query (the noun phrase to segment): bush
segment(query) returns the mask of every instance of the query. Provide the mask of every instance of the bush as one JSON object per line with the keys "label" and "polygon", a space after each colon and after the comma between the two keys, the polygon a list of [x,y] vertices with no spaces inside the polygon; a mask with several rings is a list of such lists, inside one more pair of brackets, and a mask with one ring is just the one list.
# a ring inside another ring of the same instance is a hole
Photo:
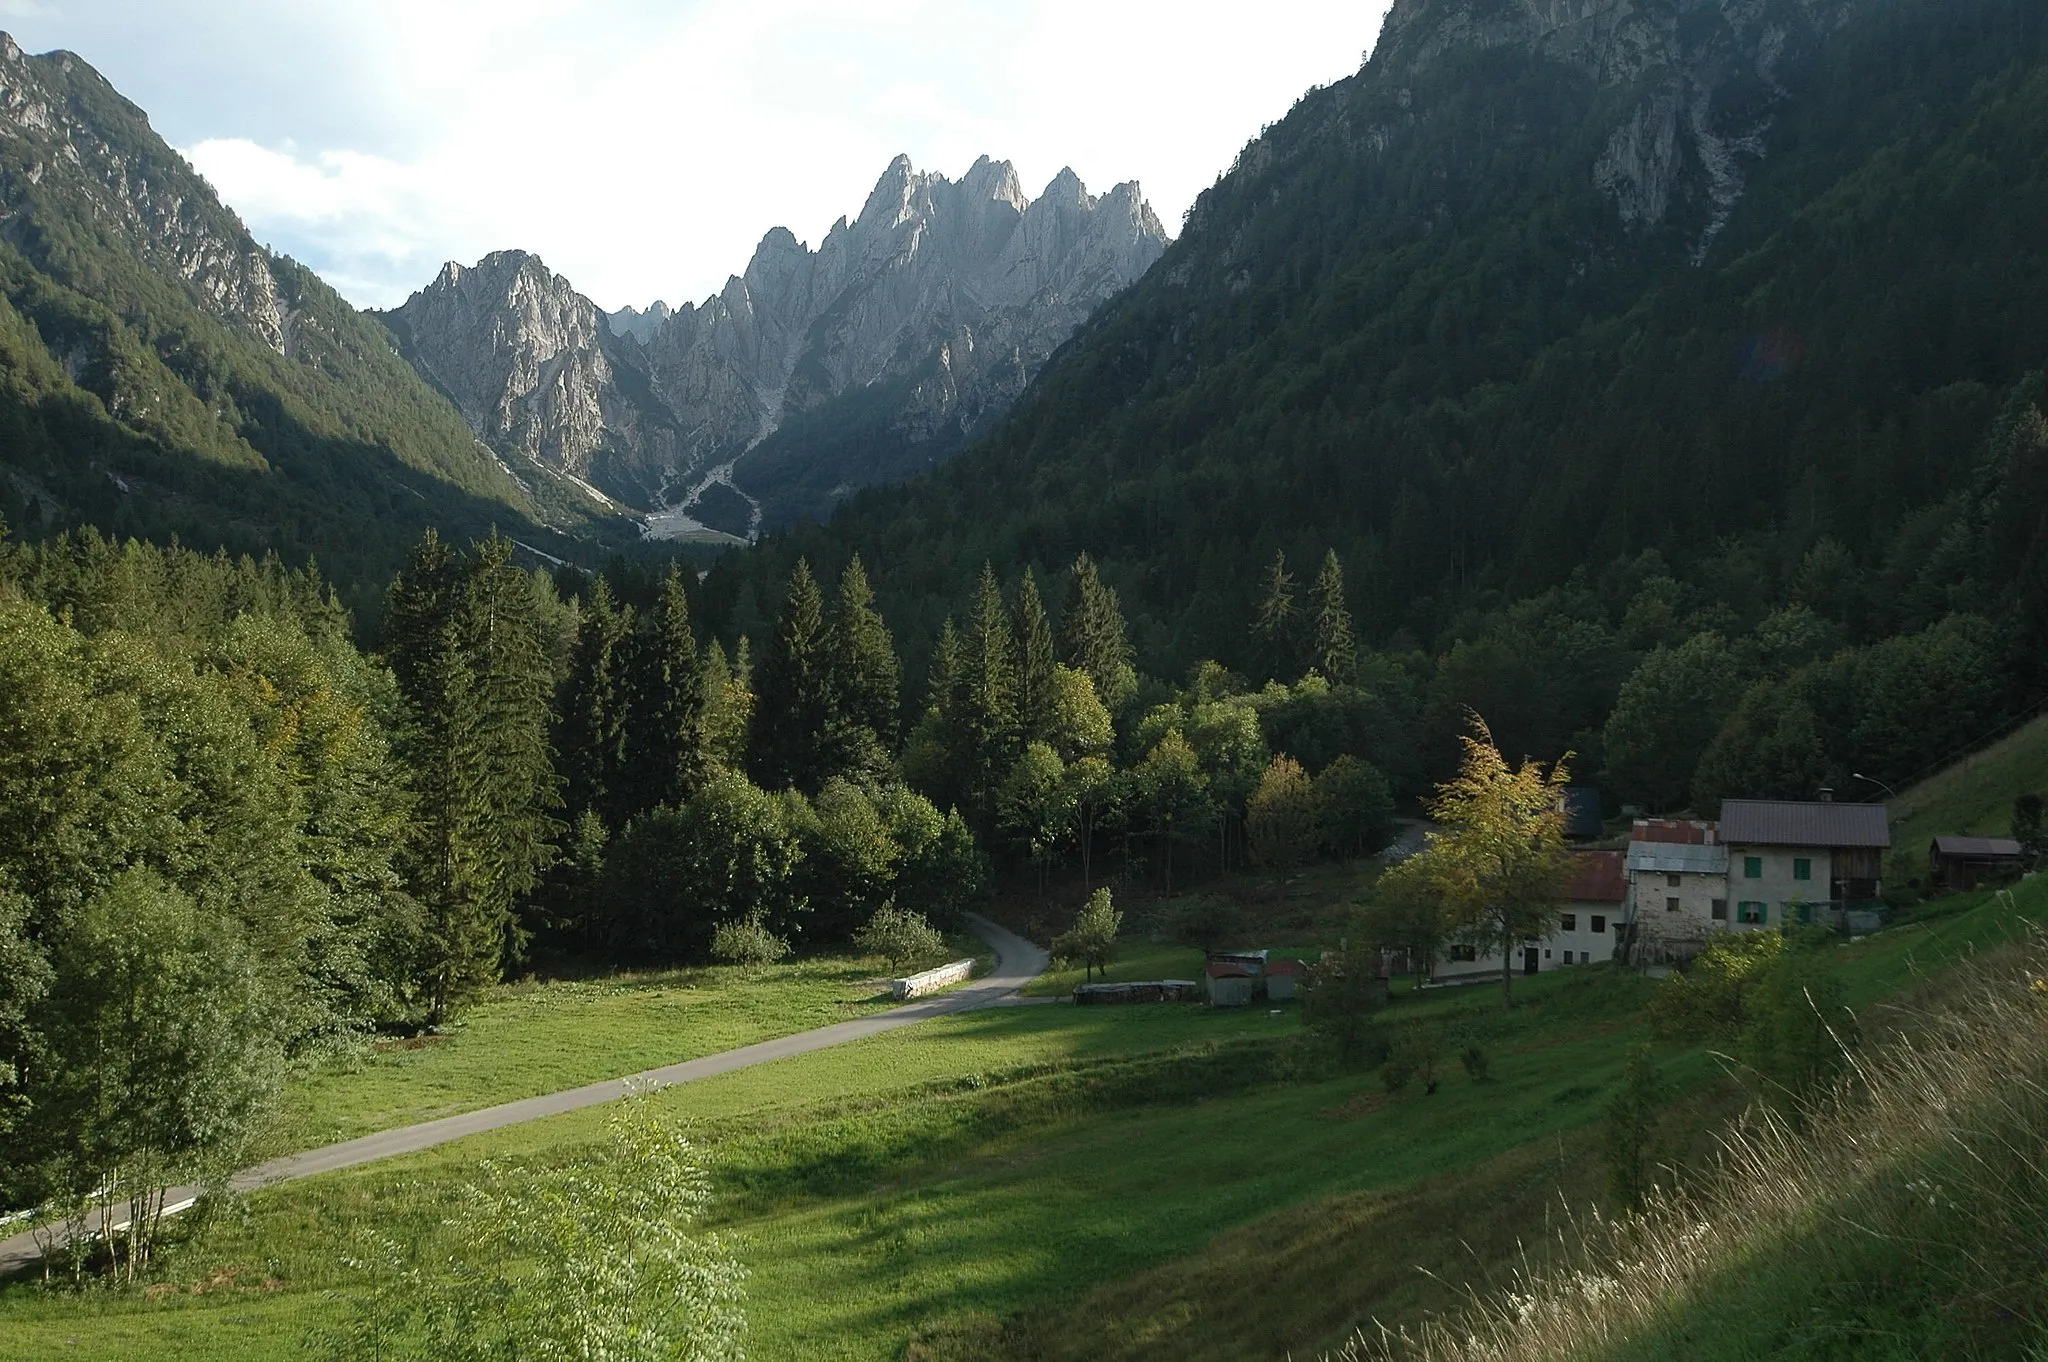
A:
{"label": "bush", "polygon": [[1383,1004],[1384,995],[1375,960],[1368,951],[1329,952],[1309,971],[1303,1022],[1311,1032],[1334,1044],[1343,1064],[1369,1066],[1386,1058],[1387,1044],[1371,1024]]}
{"label": "bush", "polygon": [[727,964],[756,967],[772,964],[786,957],[791,949],[789,941],[771,932],[757,917],[720,924],[714,932],[710,950],[714,959]]}
{"label": "bush", "polygon": [[921,914],[886,904],[853,935],[856,946],[867,954],[883,956],[892,968],[900,969],[910,964],[942,955],[946,949],[944,938]]}
{"label": "bush", "polygon": [[1106,887],[1095,890],[1077,915],[1072,929],[1055,939],[1052,949],[1052,959],[1063,964],[1083,963],[1090,978],[1097,967],[1105,971],[1114,958],[1123,915],[1114,908],[1111,893]]}
{"label": "bush", "polygon": [[1484,1082],[1490,1080],[1490,1056],[1482,1046],[1475,1042],[1466,1044],[1460,1054],[1460,1061],[1463,1068],[1475,1082]]}
{"label": "bush", "polygon": [[1426,1095],[1434,1095],[1442,1081],[1441,1060],[1444,1050],[1443,1036],[1432,1029],[1410,1030],[1395,1043],[1381,1070],[1382,1082],[1390,1093],[1402,1091],[1410,1081],[1420,1081]]}

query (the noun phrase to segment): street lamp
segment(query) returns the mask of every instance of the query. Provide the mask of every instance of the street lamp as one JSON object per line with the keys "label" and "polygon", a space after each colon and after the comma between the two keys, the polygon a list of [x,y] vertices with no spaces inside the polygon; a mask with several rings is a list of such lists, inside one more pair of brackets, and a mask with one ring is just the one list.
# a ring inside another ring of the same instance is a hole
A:
{"label": "street lamp", "polygon": [[1884,782],[1860,773],[1853,773],[1851,778],[1873,784],[1884,790],[1891,798],[1896,800],[1900,797],[1893,788]]}

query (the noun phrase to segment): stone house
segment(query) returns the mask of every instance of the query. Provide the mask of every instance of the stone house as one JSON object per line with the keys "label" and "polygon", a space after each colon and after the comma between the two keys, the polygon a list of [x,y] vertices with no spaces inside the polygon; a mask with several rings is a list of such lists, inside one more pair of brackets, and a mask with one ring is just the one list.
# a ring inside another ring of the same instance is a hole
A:
{"label": "stone house", "polygon": [[1710,933],[1729,926],[1728,849],[1720,840],[1718,824],[1708,820],[1636,820],[1626,855],[1629,896],[1622,953],[1634,963],[1661,965],[1682,963],[1698,953]]}

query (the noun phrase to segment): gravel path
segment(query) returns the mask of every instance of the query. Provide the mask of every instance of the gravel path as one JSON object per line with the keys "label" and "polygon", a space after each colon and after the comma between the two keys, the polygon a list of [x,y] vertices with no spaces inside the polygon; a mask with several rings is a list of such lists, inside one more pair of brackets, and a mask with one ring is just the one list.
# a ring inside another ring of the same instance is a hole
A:
{"label": "gravel path", "polygon": [[[946,1015],[1024,1000],[1013,995],[1048,967],[1047,951],[979,916],[967,915],[974,931],[998,951],[996,971],[956,991],[867,1016],[632,1075],[365,1136],[319,1149],[274,1159],[235,1174],[231,1186],[244,1191],[429,1149],[451,1140],[618,1100],[634,1086],[680,1084],[832,1047]],[[38,1260],[41,1251],[32,1235],[25,1232],[0,1241],[0,1276]],[[197,1188],[173,1188],[166,1199],[168,1208],[183,1209],[197,1196]],[[126,1220],[116,1220],[113,1229],[125,1228]]]}

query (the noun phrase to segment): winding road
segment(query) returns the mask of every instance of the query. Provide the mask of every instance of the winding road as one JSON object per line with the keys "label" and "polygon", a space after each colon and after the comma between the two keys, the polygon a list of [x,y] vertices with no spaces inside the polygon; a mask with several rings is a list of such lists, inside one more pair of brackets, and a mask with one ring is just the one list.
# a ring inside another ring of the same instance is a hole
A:
{"label": "winding road", "polygon": [[[1019,1001],[1016,992],[1045,970],[1049,962],[1046,950],[972,913],[967,918],[976,934],[997,950],[996,970],[961,989],[866,1016],[627,1076],[381,1132],[307,1152],[277,1158],[238,1172],[230,1182],[235,1191],[245,1191],[425,1150],[456,1139],[618,1100],[637,1087],[681,1084],[843,1044],[943,1016]],[[0,1276],[39,1260],[42,1247],[26,1231],[0,1241]],[[167,1210],[183,1210],[199,1195],[196,1188],[172,1188],[166,1198]],[[125,1228],[126,1220],[116,1220],[113,1230]]]}

